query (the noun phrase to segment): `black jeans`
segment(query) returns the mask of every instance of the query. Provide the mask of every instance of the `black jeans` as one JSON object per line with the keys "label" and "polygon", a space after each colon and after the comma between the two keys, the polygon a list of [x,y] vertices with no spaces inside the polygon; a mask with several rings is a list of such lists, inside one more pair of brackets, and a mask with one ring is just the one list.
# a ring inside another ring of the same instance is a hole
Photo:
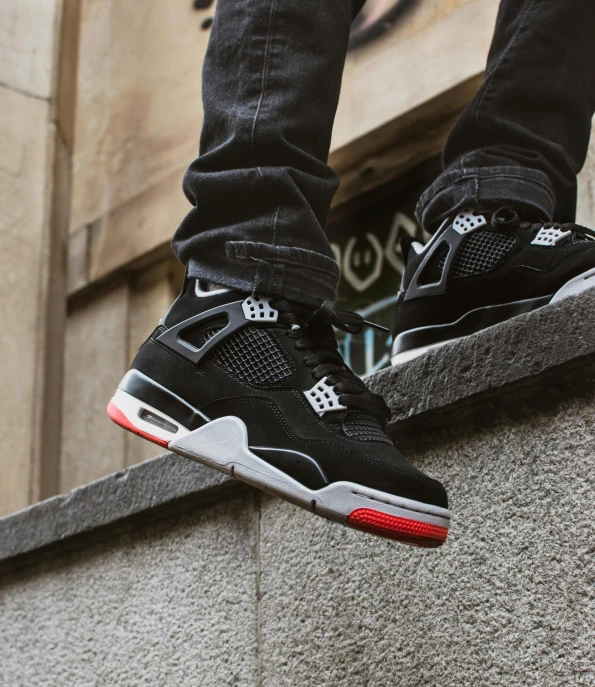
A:
{"label": "black jeans", "polygon": [[[326,219],[339,180],[327,162],[351,20],[363,2],[348,0],[219,0],[203,71],[204,122],[198,159],[193,162],[184,179],[184,191],[194,206],[174,236],[173,247],[180,260],[188,266],[188,274],[234,288],[311,304],[334,298],[339,271],[325,234]],[[576,203],[576,176],[586,158],[595,103],[595,3],[591,0],[502,0],[483,86],[462,115],[445,145],[443,173],[421,197],[417,210],[418,221],[432,231],[444,217],[464,206],[518,205],[540,218],[572,221]]]}

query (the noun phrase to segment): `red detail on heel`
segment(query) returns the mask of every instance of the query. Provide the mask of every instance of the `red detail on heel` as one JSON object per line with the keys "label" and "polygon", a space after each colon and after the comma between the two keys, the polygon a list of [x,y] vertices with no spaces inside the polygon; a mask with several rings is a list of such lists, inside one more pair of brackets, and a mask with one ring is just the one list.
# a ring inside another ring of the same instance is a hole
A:
{"label": "red detail on heel", "polygon": [[164,448],[168,448],[168,441],[149,434],[135,427],[118,407],[114,403],[110,401],[107,408],[107,414],[113,422],[127,430]]}
{"label": "red detail on heel", "polygon": [[435,548],[441,546],[447,538],[448,532],[447,528],[411,519],[396,516],[365,508],[361,508],[353,511],[347,518],[347,524],[357,529],[373,534],[426,548]]}

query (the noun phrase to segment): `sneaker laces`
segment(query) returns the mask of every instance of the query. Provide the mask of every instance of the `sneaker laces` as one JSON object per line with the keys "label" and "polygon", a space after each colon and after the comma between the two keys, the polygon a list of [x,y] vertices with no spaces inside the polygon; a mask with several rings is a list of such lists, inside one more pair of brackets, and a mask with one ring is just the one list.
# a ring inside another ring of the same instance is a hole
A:
{"label": "sneaker laces", "polygon": [[557,229],[563,232],[571,231],[580,236],[590,239],[595,239],[595,232],[593,229],[573,223],[557,223],[553,222],[541,223],[521,222],[519,226],[522,229],[530,230],[533,234],[537,234],[542,229]]}
{"label": "sneaker laces", "polygon": [[311,368],[312,377],[317,380],[327,377],[328,385],[332,385],[341,405],[365,411],[379,419],[384,427],[391,414],[383,398],[369,390],[361,379],[357,377],[345,363],[339,351],[333,327],[350,334],[359,334],[366,325],[374,326],[357,313],[336,309],[332,301],[325,301],[314,313],[309,307],[279,299],[271,300],[271,304],[279,313],[278,322],[291,327],[284,334],[295,340],[294,349],[309,351],[303,360],[304,364]]}
{"label": "sneaker laces", "polygon": [[595,230],[575,223],[538,222],[522,221],[516,211],[510,207],[504,207],[493,213],[491,221],[493,227],[502,229],[511,228],[518,228],[530,231],[536,235],[541,229],[556,229],[565,232],[569,231],[589,239],[595,239]]}

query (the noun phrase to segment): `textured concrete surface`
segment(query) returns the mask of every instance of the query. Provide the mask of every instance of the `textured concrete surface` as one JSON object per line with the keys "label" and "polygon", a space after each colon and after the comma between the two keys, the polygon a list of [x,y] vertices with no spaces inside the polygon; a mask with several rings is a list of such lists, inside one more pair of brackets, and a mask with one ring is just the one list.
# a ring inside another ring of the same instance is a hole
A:
{"label": "textured concrete surface", "polygon": [[[584,365],[591,359],[595,360],[595,338],[592,334],[595,323],[595,290],[586,293],[476,334],[393,370],[385,370],[368,379],[372,388],[384,394],[394,411],[393,426],[397,432],[401,422],[424,414],[431,410],[442,410],[459,403],[500,392],[509,385],[549,383],[542,373],[555,371],[579,361]],[[4,560],[113,523],[125,518],[162,507],[184,497],[211,498],[213,489],[234,483],[229,478],[193,462],[168,454],[129,469],[110,475],[62,496],[53,498],[0,520],[0,563]]]}
{"label": "textured concrete surface", "polygon": [[[440,550],[419,550],[346,529],[273,498],[252,491],[226,488],[238,484],[190,461],[165,455],[0,520],[0,550],[7,570],[0,576],[0,687],[79,685],[177,685],[286,687],[591,687],[595,682],[595,522],[592,515],[595,492],[595,363],[585,327],[592,296],[566,301],[567,317],[552,325],[554,309],[533,314],[530,338],[518,319],[504,341],[497,339],[512,323],[477,336],[490,338],[492,348],[473,347],[472,338],[457,345],[480,380],[464,408],[455,402],[466,392],[459,379],[442,373],[436,387],[422,378],[408,388],[414,404],[422,387],[428,395],[427,406],[446,409],[433,418],[420,413],[416,423],[395,423],[402,447],[418,466],[446,482],[455,516],[449,541]],[[26,554],[66,539],[72,547],[52,549],[52,558]],[[457,366],[456,356],[446,347],[441,354]],[[103,539],[78,536],[95,531],[103,532]]]}
{"label": "textured concrete surface", "polygon": [[127,342],[128,338],[129,290],[127,284],[120,284],[88,301],[84,307],[73,308],[67,317],[64,342],[64,372],[62,398],[60,473],[60,492],[64,493],[126,467],[125,457],[128,434],[112,422],[106,423],[105,408],[129,366]]}
{"label": "textured concrete surface", "polygon": [[595,289],[537,310],[430,352],[399,367],[382,371],[366,379],[372,390],[383,395],[393,412],[393,423],[409,419],[429,411],[434,411],[482,394],[491,393],[509,384],[518,383],[530,383],[545,371],[571,362],[585,356],[595,356]]}
{"label": "textured concrete surface", "polygon": [[218,490],[238,483],[224,475],[192,461],[172,454],[166,454],[75,489],[68,494],[55,497],[17,512],[0,520],[0,564],[10,559],[65,540],[74,536],[89,533],[100,528],[116,524],[127,518],[144,515],[168,506],[174,506],[176,502],[191,500],[194,505],[216,498]]}
{"label": "textured concrete surface", "polygon": [[595,604],[594,519],[595,392],[592,380],[580,391],[575,384],[563,397],[557,388],[528,404],[501,409],[487,406],[476,420],[432,434],[419,430],[415,463],[447,483],[455,517],[448,543],[437,551],[424,551],[369,537],[315,517],[269,496],[263,499],[261,523],[262,662],[264,687],[313,687],[336,685],[343,687],[591,687],[595,682]]}
{"label": "textured concrete surface", "polygon": [[162,522],[60,557],[50,563],[0,578],[0,686],[5,687],[84,687],[89,686],[122,687],[240,687],[256,685],[257,656],[255,536],[257,524],[255,502],[252,493],[198,513]]}

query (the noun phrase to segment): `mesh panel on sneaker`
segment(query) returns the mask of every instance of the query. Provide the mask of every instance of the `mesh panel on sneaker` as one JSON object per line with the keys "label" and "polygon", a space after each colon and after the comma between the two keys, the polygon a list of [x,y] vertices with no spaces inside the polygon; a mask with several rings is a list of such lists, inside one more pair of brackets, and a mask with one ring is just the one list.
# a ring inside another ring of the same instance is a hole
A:
{"label": "mesh panel on sneaker", "polygon": [[205,331],[205,340],[207,341],[209,340],[219,332],[223,327],[212,327],[214,328],[210,328]]}
{"label": "mesh panel on sneaker", "polygon": [[351,410],[347,412],[342,424],[343,430],[348,437],[360,441],[376,441],[392,445],[392,442],[383,430],[376,418],[363,412]]}
{"label": "mesh panel on sneaker", "polygon": [[[517,242],[516,237],[490,231],[478,231],[469,235],[457,253],[454,263],[452,273],[454,278],[475,275],[492,269],[501,259],[507,255]],[[439,263],[439,270],[444,270],[445,258]]]}
{"label": "mesh panel on sneaker", "polygon": [[183,340],[200,349],[213,336],[221,329],[227,325],[227,318],[224,314],[204,322],[200,322],[196,325],[185,329],[180,335]]}
{"label": "mesh panel on sneaker", "polygon": [[295,370],[294,365],[270,334],[262,330],[251,327],[240,331],[222,342],[213,353],[213,359],[224,368],[244,381],[254,384],[262,384],[279,382],[291,376]]}

